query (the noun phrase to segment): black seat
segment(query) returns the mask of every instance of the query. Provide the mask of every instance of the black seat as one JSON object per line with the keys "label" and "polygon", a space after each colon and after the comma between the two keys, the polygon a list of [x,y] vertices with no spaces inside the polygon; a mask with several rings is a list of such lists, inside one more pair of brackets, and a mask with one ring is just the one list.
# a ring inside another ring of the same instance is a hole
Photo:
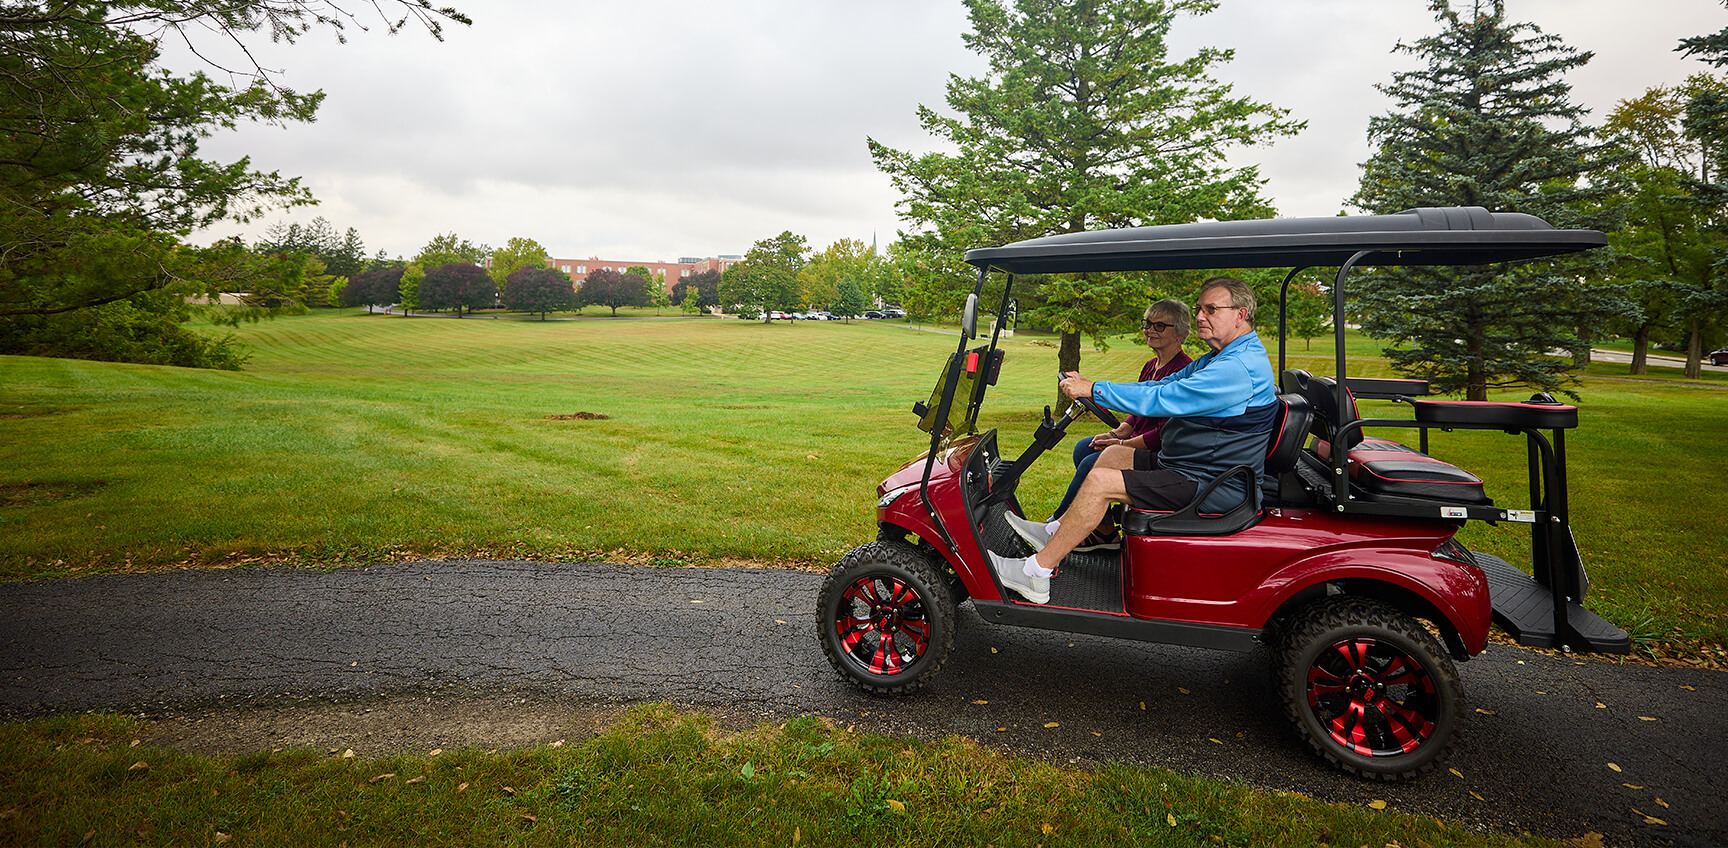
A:
{"label": "black seat", "polygon": [[[1298,394],[1307,400],[1312,409],[1312,432],[1315,437],[1329,446],[1335,439],[1336,432],[1359,417],[1354,396],[1346,390],[1344,407],[1339,406],[1336,381],[1331,378],[1312,375],[1302,369],[1288,369],[1281,376],[1282,388],[1287,393]],[[1345,448],[1354,447],[1363,440],[1360,430],[1354,430],[1345,435]]]}

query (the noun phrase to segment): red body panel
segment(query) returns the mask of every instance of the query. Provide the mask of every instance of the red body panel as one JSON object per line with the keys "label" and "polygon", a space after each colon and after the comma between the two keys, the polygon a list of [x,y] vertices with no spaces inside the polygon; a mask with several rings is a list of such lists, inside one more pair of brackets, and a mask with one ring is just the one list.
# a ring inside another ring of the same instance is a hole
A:
{"label": "red body panel", "polygon": [[[1452,622],[1470,655],[1483,650],[1492,615],[1486,578],[1480,570],[1433,557],[1431,552],[1456,533],[1455,524],[1357,515],[1345,517],[1318,510],[1271,510],[1257,525],[1234,535],[1213,537],[1128,537],[1124,553],[1124,605],[1130,617],[1260,629],[1285,601],[1305,589],[1335,580],[1370,580],[1397,586],[1421,597]],[[1002,599],[967,521],[959,479],[978,436],[956,442],[937,456],[928,487],[929,498],[952,535],[953,549],[948,548],[918,493],[925,463],[922,457],[899,470],[879,487],[880,495],[904,488],[905,493],[878,511],[878,520],[904,529],[932,543],[946,557],[974,599]]]}

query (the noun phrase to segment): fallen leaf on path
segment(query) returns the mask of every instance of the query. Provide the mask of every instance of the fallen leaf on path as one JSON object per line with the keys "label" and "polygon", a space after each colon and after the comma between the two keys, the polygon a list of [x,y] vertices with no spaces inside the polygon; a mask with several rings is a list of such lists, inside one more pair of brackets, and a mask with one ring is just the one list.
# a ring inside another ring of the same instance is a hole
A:
{"label": "fallen leaf on path", "polygon": [[128,771],[136,771],[147,770],[150,768],[149,764],[143,761],[137,761],[129,767]]}
{"label": "fallen leaf on path", "polygon": [[1604,838],[1602,833],[1592,831],[1580,836],[1562,840],[1563,844],[1572,848],[1604,848]]}
{"label": "fallen leaf on path", "polygon": [[1489,710],[1480,708],[1476,708],[1475,712],[1481,714],[1493,716],[1493,715],[1497,715],[1497,711]]}
{"label": "fallen leaf on path", "polygon": [[1661,798],[1658,797],[1654,799],[1654,803],[1666,809],[1670,809],[1670,805]]}
{"label": "fallen leaf on path", "polygon": [[426,776],[419,776],[405,781],[405,785],[417,785],[422,783],[426,780]]}
{"label": "fallen leaf on path", "polygon": [[896,813],[906,813],[906,805],[902,802],[895,799],[886,799],[886,803],[891,810]]}
{"label": "fallen leaf on path", "polygon": [[393,778],[397,775],[394,773],[382,773],[368,780],[368,784],[376,784],[384,780]]}
{"label": "fallen leaf on path", "polygon": [[1607,705],[1601,702],[1597,702],[1595,706],[1599,709],[1606,709]]}
{"label": "fallen leaf on path", "polygon": [[429,752],[429,757],[436,757],[442,754],[443,752],[441,748],[436,748]]}
{"label": "fallen leaf on path", "polygon": [[1639,785],[1635,785],[1628,783],[1623,783],[1622,785],[1628,788],[1636,790],[1641,790],[1646,787]]}
{"label": "fallen leaf on path", "polygon": [[455,792],[460,793],[464,792],[469,787],[469,783],[463,782],[457,786]]}
{"label": "fallen leaf on path", "polygon": [[341,757],[345,759],[348,758],[352,758],[355,756],[355,752],[351,749],[347,749],[342,753]]}
{"label": "fallen leaf on path", "polygon": [[1372,809],[1379,810],[1384,810],[1388,806],[1386,801],[1377,799],[1369,802],[1368,806]]}
{"label": "fallen leaf on path", "polygon": [[1689,691],[1696,691],[1695,687],[1688,685],[1681,685],[1680,688]]}
{"label": "fallen leaf on path", "polygon": [[1658,719],[1654,717],[1644,716],[1637,717],[1642,721],[1657,721]]}
{"label": "fallen leaf on path", "polygon": [[1044,724],[1044,728],[1054,728],[1059,727],[1059,723],[1052,721]]}
{"label": "fallen leaf on path", "polygon": [[1478,800],[1485,801],[1486,799],[1481,795],[1473,790],[1468,793]]}
{"label": "fallen leaf on path", "polygon": [[1178,691],[1182,694],[1186,695],[1191,694],[1189,689],[1178,687]]}
{"label": "fallen leaf on path", "polygon": [[1645,818],[1645,823],[1650,824],[1654,824],[1666,826],[1668,823],[1661,819],[1647,814],[1632,807],[1633,812]]}
{"label": "fallen leaf on path", "polygon": [[988,704],[988,700],[975,700],[970,703],[977,705],[983,705]]}
{"label": "fallen leaf on path", "polygon": [[1623,771],[1621,767],[1614,763],[1610,762],[1606,765],[1614,772],[1618,773]]}
{"label": "fallen leaf on path", "polygon": [[1465,776],[1456,768],[1449,768],[1448,771],[1461,779]]}
{"label": "fallen leaf on path", "polygon": [[1221,740],[1214,738],[1209,737],[1208,740],[1216,743],[1221,745],[1225,744]]}
{"label": "fallen leaf on path", "polygon": [[1177,821],[1173,813],[1167,813],[1167,822],[1168,826],[1173,827],[1177,826]]}

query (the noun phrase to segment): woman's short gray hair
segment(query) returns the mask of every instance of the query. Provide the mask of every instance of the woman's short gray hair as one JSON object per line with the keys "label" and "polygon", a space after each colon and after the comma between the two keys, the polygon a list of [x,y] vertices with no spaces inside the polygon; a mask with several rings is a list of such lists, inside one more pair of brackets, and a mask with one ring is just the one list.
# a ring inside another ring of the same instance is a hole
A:
{"label": "woman's short gray hair", "polygon": [[1156,316],[1163,316],[1173,325],[1177,336],[1185,341],[1192,329],[1191,312],[1181,300],[1173,298],[1165,298],[1150,305],[1144,313],[1143,321],[1151,321]]}

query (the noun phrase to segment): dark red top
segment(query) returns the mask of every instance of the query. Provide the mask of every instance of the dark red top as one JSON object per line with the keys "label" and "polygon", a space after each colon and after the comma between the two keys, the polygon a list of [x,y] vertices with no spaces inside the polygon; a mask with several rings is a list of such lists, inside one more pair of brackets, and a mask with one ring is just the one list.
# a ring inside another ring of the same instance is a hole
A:
{"label": "dark red top", "polygon": [[[1129,437],[1144,436],[1147,448],[1155,453],[1161,448],[1161,433],[1167,418],[1131,415],[1126,419],[1131,431]],[[1147,382],[1165,378],[1175,373],[1193,361],[1185,352],[1179,350],[1170,361],[1161,364],[1155,356],[1144,365],[1138,382]]]}

